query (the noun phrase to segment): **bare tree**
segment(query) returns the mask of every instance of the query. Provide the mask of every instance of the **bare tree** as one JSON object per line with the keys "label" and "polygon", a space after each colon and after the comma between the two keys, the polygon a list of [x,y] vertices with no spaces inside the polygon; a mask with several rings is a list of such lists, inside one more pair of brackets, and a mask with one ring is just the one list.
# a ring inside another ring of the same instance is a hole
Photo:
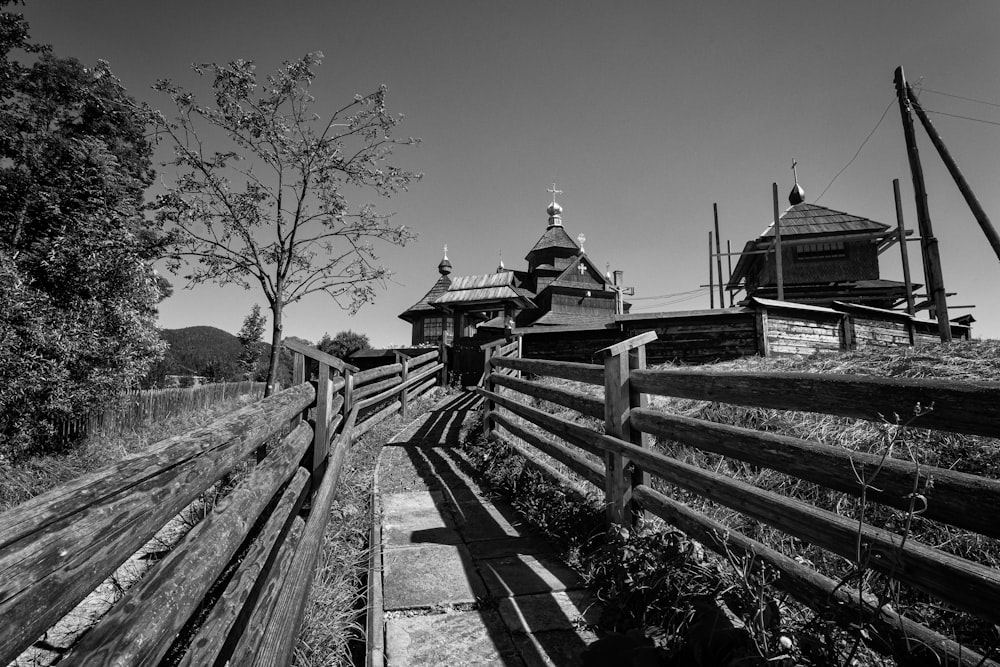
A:
{"label": "bare tree", "polygon": [[376,288],[391,272],[377,263],[376,242],[403,246],[415,235],[404,226],[395,226],[370,203],[351,208],[346,195],[359,196],[366,190],[386,197],[405,189],[421,176],[389,164],[395,146],[418,144],[418,139],[392,137],[402,117],[390,114],[385,107],[386,88],[382,87],[369,95],[358,95],[324,121],[312,111],[314,99],[308,90],[323,54],[314,53],[286,63],[264,81],[259,81],[252,61],[236,60],[226,65],[208,64],[193,67],[197,73],[213,75],[214,106],[200,105],[193,95],[168,81],[159,81],[154,88],[169,95],[178,114],[172,119],[153,111],[160,138],[172,144],[173,158],[163,166],[173,166],[176,176],[156,202],[157,218],[172,237],[171,269],[178,271],[187,266],[189,283],[235,283],[248,289],[257,284],[266,297],[272,316],[272,340],[265,394],[273,392],[282,336],[283,308],[313,293],[324,292],[353,313],[374,298]]}

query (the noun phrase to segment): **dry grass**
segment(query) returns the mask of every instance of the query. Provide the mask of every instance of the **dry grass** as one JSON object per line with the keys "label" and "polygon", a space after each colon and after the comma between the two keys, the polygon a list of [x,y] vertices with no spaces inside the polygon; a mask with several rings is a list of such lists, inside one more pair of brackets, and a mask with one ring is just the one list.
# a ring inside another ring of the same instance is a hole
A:
{"label": "dry grass", "polygon": [[93,437],[84,440],[72,450],[64,453],[29,456],[14,462],[0,456],[0,477],[4,482],[0,487],[0,513],[48,490],[106,466],[129,455],[137,453],[159,441],[208,424],[256,400],[248,395],[238,397],[202,409],[171,417],[115,437]]}

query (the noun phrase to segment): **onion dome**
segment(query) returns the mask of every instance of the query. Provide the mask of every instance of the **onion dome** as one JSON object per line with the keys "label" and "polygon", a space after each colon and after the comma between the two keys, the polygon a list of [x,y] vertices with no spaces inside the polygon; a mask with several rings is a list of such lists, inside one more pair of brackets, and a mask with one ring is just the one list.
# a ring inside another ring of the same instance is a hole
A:
{"label": "onion dome", "polygon": [[556,194],[560,194],[563,192],[556,189],[556,185],[554,182],[551,187],[553,188],[546,190],[552,194],[552,201],[546,210],[548,214],[548,226],[562,226],[561,214],[563,210],[562,206],[557,203],[555,198]]}
{"label": "onion dome", "polygon": [[441,261],[438,266],[438,270],[441,275],[447,275],[451,273],[452,269],[452,265],[449,260],[447,256],[447,244],[444,247],[444,255]]}
{"label": "onion dome", "polygon": [[804,195],[805,195],[803,188],[798,184],[796,168],[797,163],[793,158],[792,169],[793,171],[794,185],[788,197],[790,204],[793,206],[803,203],[805,199]]}

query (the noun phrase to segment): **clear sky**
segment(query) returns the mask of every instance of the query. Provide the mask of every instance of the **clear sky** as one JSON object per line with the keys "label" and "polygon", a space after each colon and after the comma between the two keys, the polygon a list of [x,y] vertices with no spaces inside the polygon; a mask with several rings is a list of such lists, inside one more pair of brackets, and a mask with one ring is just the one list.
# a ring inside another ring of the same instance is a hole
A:
{"label": "clear sky", "polygon": [[[431,288],[445,243],[456,275],[491,272],[501,251],[507,268],[526,268],[525,255],[545,229],[550,183],[557,180],[568,233],[587,235],[585,247],[599,267],[621,268],[636,293],[633,312],[708,308],[707,289],[684,302],[673,296],[708,282],[707,246],[714,202],[718,203],[722,234],[737,249],[764,229],[772,218],[771,182],[778,182],[782,208],[792,184],[791,161],[796,158],[807,201],[813,202],[852,158],[872,129],[879,126],[860,153],[817,203],[895,225],[891,179],[901,179],[907,227],[916,227],[913,196],[891,76],[898,65],[926,90],[920,100],[931,110],[988,121],[980,122],[936,114],[931,116],[987,211],[1000,226],[1000,51],[998,2],[899,0],[672,2],[377,2],[220,0],[153,3],[130,0],[29,0],[25,11],[35,39],[88,63],[106,59],[132,95],[165,109],[169,101],[149,90],[156,78],[170,78],[201,91],[189,64],[251,58],[263,72],[312,50],[326,54],[313,88],[320,113],[385,83],[390,108],[406,115],[400,134],[423,138],[423,145],[398,152],[399,163],[426,175],[414,188],[380,204],[420,236],[404,249],[387,248],[380,257],[396,274],[373,303],[353,317],[319,296],[287,310],[285,333],[313,340],[348,328],[366,333],[376,346],[409,343],[409,327],[396,317]],[[1000,264],[922,130],[918,129],[933,222],[952,306],[974,304],[975,326],[977,337],[1000,338],[1000,311],[995,294],[1000,278]],[[235,333],[254,302],[265,303],[257,292],[200,286],[186,291],[177,277],[177,292],[161,306],[161,325],[169,329],[206,323]],[[882,255],[882,278],[902,279],[897,247]],[[921,274],[916,246],[911,244],[915,281]]]}

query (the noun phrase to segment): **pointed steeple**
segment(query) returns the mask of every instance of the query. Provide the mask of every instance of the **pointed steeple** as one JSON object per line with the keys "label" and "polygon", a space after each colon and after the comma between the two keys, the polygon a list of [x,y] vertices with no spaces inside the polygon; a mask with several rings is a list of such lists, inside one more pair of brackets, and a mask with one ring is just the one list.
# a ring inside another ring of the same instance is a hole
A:
{"label": "pointed steeple", "polygon": [[501,273],[505,271],[505,267],[502,256],[502,249],[499,252],[499,259],[497,268],[495,273]]}

